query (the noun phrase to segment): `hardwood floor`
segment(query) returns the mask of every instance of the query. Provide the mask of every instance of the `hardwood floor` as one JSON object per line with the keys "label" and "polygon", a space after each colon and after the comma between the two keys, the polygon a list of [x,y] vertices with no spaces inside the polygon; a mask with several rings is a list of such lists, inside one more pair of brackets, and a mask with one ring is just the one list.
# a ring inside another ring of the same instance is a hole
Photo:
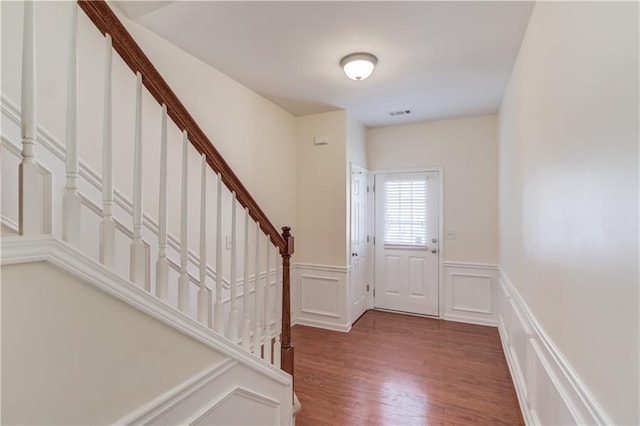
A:
{"label": "hardwood floor", "polygon": [[302,404],[302,410],[296,418],[296,425],[524,425],[496,328],[369,310],[356,323],[349,334],[296,325],[292,331],[295,348],[295,390]]}

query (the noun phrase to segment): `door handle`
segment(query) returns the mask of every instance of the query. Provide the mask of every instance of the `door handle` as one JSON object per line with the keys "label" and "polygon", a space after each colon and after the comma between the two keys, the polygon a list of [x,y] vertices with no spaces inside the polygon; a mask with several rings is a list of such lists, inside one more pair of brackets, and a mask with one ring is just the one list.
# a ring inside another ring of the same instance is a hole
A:
{"label": "door handle", "polygon": [[435,252],[436,254],[438,250],[435,248],[431,249],[431,252],[435,254]]}
{"label": "door handle", "polygon": [[352,253],[352,257],[356,257],[359,255],[356,253]]}

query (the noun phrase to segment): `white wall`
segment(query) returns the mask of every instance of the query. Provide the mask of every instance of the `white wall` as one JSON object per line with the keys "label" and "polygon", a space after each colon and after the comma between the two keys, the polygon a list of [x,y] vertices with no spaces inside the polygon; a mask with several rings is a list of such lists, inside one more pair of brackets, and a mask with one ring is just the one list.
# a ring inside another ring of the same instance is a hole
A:
{"label": "white wall", "polygon": [[146,315],[138,310],[103,293],[77,278],[45,263],[2,266],[2,424],[104,424],[111,423],[199,372],[224,360],[223,355]]}
{"label": "white wall", "polygon": [[368,147],[368,163],[370,170],[415,168],[435,166],[442,167],[444,172],[444,230],[457,230],[457,240],[444,240],[444,261],[488,263],[496,264],[498,259],[497,214],[497,116],[482,116],[368,129],[367,133]]}
{"label": "white wall", "polygon": [[347,160],[363,167],[367,168],[368,164],[367,153],[367,128],[361,123],[358,120],[353,114],[347,112],[347,127],[346,129],[347,133],[346,137],[347,149]]}
{"label": "white wall", "polygon": [[168,42],[154,33],[120,15],[121,20],[211,140],[277,228],[290,226],[296,229],[296,193],[295,164],[297,155],[296,136],[296,118],[289,113],[239,83]]}
{"label": "white wall", "polygon": [[616,424],[638,424],[639,377],[638,232],[638,4],[599,2],[538,3],[535,8],[500,110],[500,265],[545,333]]}
{"label": "white wall", "polygon": [[[347,266],[346,243],[347,209],[346,205],[347,173],[347,146],[346,142],[347,128],[346,111],[331,112],[311,115],[298,118],[297,148],[298,152],[297,171],[297,222],[295,262],[337,266]],[[323,145],[314,145],[314,136],[325,136],[329,144]]]}
{"label": "white wall", "polygon": [[[349,261],[347,257],[349,250],[348,220],[349,174],[348,153],[352,148],[361,152],[364,142],[361,137],[364,132],[351,122],[345,110],[298,117],[298,165],[297,174],[298,194],[295,266],[292,273],[292,316],[295,323],[344,331],[351,329],[348,309]],[[314,136],[326,138],[328,145],[314,145]]]}

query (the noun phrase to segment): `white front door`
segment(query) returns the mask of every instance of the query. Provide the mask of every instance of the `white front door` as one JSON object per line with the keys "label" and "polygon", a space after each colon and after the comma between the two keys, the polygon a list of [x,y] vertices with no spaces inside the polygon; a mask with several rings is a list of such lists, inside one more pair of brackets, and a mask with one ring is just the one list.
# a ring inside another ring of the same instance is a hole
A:
{"label": "white front door", "polygon": [[377,174],[375,180],[375,208],[376,226],[375,257],[375,307],[413,313],[438,316],[439,239],[439,171],[430,172],[394,173]]}
{"label": "white front door", "polygon": [[350,240],[351,254],[350,285],[351,321],[354,322],[366,311],[367,275],[367,180],[368,170],[353,164],[351,166],[351,183]]}

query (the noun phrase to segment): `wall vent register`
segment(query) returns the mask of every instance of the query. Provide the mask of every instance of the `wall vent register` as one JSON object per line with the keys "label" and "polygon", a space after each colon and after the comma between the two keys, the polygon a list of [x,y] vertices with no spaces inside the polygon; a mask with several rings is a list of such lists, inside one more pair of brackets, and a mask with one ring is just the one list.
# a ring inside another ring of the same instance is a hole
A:
{"label": "wall vent register", "polygon": [[411,110],[407,109],[406,110],[402,110],[390,112],[390,116],[398,116],[407,115],[411,113]]}

